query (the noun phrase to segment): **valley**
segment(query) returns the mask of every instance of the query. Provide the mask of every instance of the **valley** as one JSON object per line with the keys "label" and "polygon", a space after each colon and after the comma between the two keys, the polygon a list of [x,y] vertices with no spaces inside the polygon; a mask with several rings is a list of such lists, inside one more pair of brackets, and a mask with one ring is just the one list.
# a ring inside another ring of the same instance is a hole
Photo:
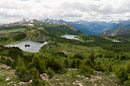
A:
{"label": "valley", "polygon": [[[130,71],[129,73],[130,65],[130,41],[129,37],[127,38],[126,34],[120,34],[116,31],[112,30],[112,31],[118,35],[105,35],[100,36],[84,34],[74,27],[70,25],[66,24],[52,23],[52,24],[44,22],[38,20],[34,20],[30,21],[23,20],[13,24],[9,24],[0,26],[0,66],[0,70],[1,74],[6,74],[4,75],[0,75],[0,86],[57,86],[123,86],[121,85],[127,86],[130,80],[129,77]],[[128,29],[120,29],[123,30],[128,30],[120,32],[128,32],[129,27]],[[107,33],[113,34],[109,31],[105,33]]]}

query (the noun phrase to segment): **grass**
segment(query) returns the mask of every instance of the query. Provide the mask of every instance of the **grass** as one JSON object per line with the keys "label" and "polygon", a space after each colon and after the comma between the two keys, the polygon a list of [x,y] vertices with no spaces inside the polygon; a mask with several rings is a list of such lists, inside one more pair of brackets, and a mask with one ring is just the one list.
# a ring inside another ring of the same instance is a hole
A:
{"label": "grass", "polygon": [[27,31],[24,31],[27,29],[25,28],[19,28],[19,29],[5,30],[0,30],[0,45],[4,45],[12,43],[16,43],[20,41],[18,41],[14,40],[14,36],[15,38],[19,33],[23,33]]}
{"label": "grass", "polygon": [[102,38],[104,38],[111,41],[116,40],[118,39],[113,39],[109,37],[105,36]]}
{"label": "grass", "polygon": [[0,30],[0,34],[7,34],[15,32],[23,32],[27,29],[25,28],[21,28],[19,29],[6,30]]}
{"label": "grass", "polygon": [[[103,49],[98,47],[90,47],[79,45],[75,45],[68,43],[57,43],[57,45],[52,44],[43,46],[41,52],[41,53],[45,53],[50,54],[62,51],[66,51],[70,53],[69,54],[68,56],[71,56],[78,53],[83,53],[81,54],[87,57],[90,52],[99,52],[103,51]],[[48,46],[49,49],[47,49]]]}
{"label": "grass", "polygon": [[[116,76],[115,78],[114,73],[109,74],[105,73],[94,73],[94,75],[92,75],[90,79],[88,79],[81,74],[79,70],[75,69],[66,69],[67,71],[67,73],[63,74],[56,74],[53,78],[48,81],[55,86],[72,86],[82,84],[80,85],[87,86],[116,86],[115,79],[116,81]],[[71,44],[70,40],[66,42],[66,39],[64,44],[64,41],[60,43],[54,42],[56,43],[51,43],[42,47],[41,51],[38,53],[33,55],[45,54],[43,55],[47,56],[50,55],[56,57],[62,61],[64,58],[65,60],[64,56],[62,56],[59,54],[56,53],[58,52],[64,51],[69,52],[67,55],[69,57],[70,57],[78,53],[84,55],[82,56],[88,57],[92,52],[97,54],[106,52],[105,50],[97,46],[93,47],[84,46],[79,44],[80,45],[77,45],[73,43]],[[9,86],[7,85],[9,82],[16,81],[17,81],[17,78],[15,74],[15,71],[11,69],[0,69],[0,77],[2,81],[0,82],[0,86]],[[97,62],[101,62],[105,67],[106,65],[104,64],[112,64],[114,68],[114,70],[117,70],[120,66],[124,66],[125,67],[129,64],[130,60],[117,60],[113,58],[110,59],[106,58],[97,58],[96,60]],[[20,32],[24,32],[25,30],[25,28],[20,28],[22,29],[5,30],[1,30],[0,33],[3,37],[9,37],[8,41],[2,42],[0,42],[0,44],[16,43],[20,41],[15,41],[12,37],[16,35],[11,33]],[[114,40],[113,39],[105,37],[99,37],[88,35],[84,36],[79,36],[80,41],[83,42],[90,42],[97,43],[97,41],[101,47],[102,45],[103,44],[100,45],[100,40],[102,44],[103,41],[104,41],[108,42],[112,40]],[[30,36],[28,36],[27,35],[26,40],[30,39],[31,40],[43,40],[41,41],[45,40],[40,38],[44,38],[44,29],[42,28],[38,28],[38,31],[37,29],[31,30],[25,33]],[[12,77],[12,79],[7,81],[4,80],[8,77]],[[8,53],[5,49],[4,53]],[[26,52],[24,52],[24,54],[29,54]],[[41,30],[43,30],[42,34],[41,31]],[[106,47],[108,45],[106,44],[105,44]],[[109,45],[113,44],[110,42],[112,44],[108,44]],[[109,48],[108,46],[107,48]],[[26,84],[25,86],[27,86]],[[10,34],[12,35],[9,35]]]}
{"label": "grass", "polygon": [[95,72],[94,75],[92,75],[90,79],[86,77],[80,73],[80,70],[74,69],[67,69],[68,72],[64,74],[57,74],[50,80],[48,81],[54,86],[80,86],[78,85],[87,86],[117,86],[115,82],[114,84],[114,80],[112,78],[116,77],[114,75],[114,74],[111,73],[109,76],[108,74],[101,72],[102,73]]}
{"label": "grass", "polygon": [[[0,64],[0,75],[1,81],[0,82],[0,86],[12,86],[14,85],[9,84],[11,85],[8,85],[9,82],[16,81],[17,80],[17,76],[15,74],[15,70],[14,70],[7,66],[3,64]],[[8,79],[10,76],[10,80],[7,80],[6,82],[7,77]]]}
{"label": "grass", "polygon": [[[73,68],[67,68],[66,70],[68,71],[64,74],[58,74],[54,75],[54,77],[53,78],[48,80],[47,82],[51,83],[46,85],[47,86],[77,86],[81,85],[86,86],[117,86],[115,82],[113,81],[116,80],[115,75],[112,73],[110,73],[110,75],[106,73],[100,72],[94,72],[93,76],[92,74],[90,79],[86,77],[83,75],[82,74],[80,71],[80,70]],[[4,80],[0,82],[0,86],[12,86],[15,84],[7,84],[13,82],[17,82],[17,79],[15,75],[15,71],[13,70],[12,69],[3,71],[3,70],[4,69],[0,70],[0,74],[2,73],[2,75],[0,75],[1,78],[1,76],[4,78],[11,77],[9,76],[15,77],[7,81]],[[21,85],[24,86],[28,86],[28,84],[24,84],[26,85]],[[3,67],[6,68],[6,66]]]}
{"label": "grass", "polygon": [[122,60],[110,58],[97,58],[96,60],[97,62],[101,62],[102,65],[107,66],[106,64],[112,64],[113,68],[114,71],[115,69],[115,71],[119,69],[121,67],[125,67],[126,68],[129,63],[130,65],[130,60]]}

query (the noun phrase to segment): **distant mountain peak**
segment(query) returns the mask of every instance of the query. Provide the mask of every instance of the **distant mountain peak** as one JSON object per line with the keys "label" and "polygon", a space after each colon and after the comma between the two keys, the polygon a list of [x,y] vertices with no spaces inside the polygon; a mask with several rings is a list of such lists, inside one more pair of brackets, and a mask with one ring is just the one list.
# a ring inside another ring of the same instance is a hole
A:
{"label": "distant mountain peak", "polygon": [[56,23],[61,24],[65,24],[67,22],[61,19],[60,20],[52,19],[44,19],[41,21],[52,24]]}
{"label": "distant mountain peak", "polygon": [[22,24],[28,22],[26,19],[23,19],[17,23]]}

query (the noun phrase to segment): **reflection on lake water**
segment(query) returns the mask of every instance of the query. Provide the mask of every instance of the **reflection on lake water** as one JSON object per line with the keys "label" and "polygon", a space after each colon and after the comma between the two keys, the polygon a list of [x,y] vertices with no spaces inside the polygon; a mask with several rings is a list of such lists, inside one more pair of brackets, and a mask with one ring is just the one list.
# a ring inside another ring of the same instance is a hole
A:
{"label": "reflection on lake water", "polygon": [[36,53],[40,51],[38,50],[42,49],[40,48],[49,42],[46,42],[42,43],[28,40],[24,41],[23,41],[19,43],[15,44],[11,44],[4,46],[7,47],[17,47],[24,51],[32,53]]}

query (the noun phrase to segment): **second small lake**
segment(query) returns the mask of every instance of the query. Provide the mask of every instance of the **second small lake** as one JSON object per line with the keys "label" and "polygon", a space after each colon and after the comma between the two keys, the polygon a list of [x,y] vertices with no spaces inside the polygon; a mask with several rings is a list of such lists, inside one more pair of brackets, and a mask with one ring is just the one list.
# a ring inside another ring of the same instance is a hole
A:
{"label": "second small lake", "polygon": [[61,36],[67,39],[72,39],[79,40],[79,37],[78,39],[76,35],[63,35],[65,36]]}

